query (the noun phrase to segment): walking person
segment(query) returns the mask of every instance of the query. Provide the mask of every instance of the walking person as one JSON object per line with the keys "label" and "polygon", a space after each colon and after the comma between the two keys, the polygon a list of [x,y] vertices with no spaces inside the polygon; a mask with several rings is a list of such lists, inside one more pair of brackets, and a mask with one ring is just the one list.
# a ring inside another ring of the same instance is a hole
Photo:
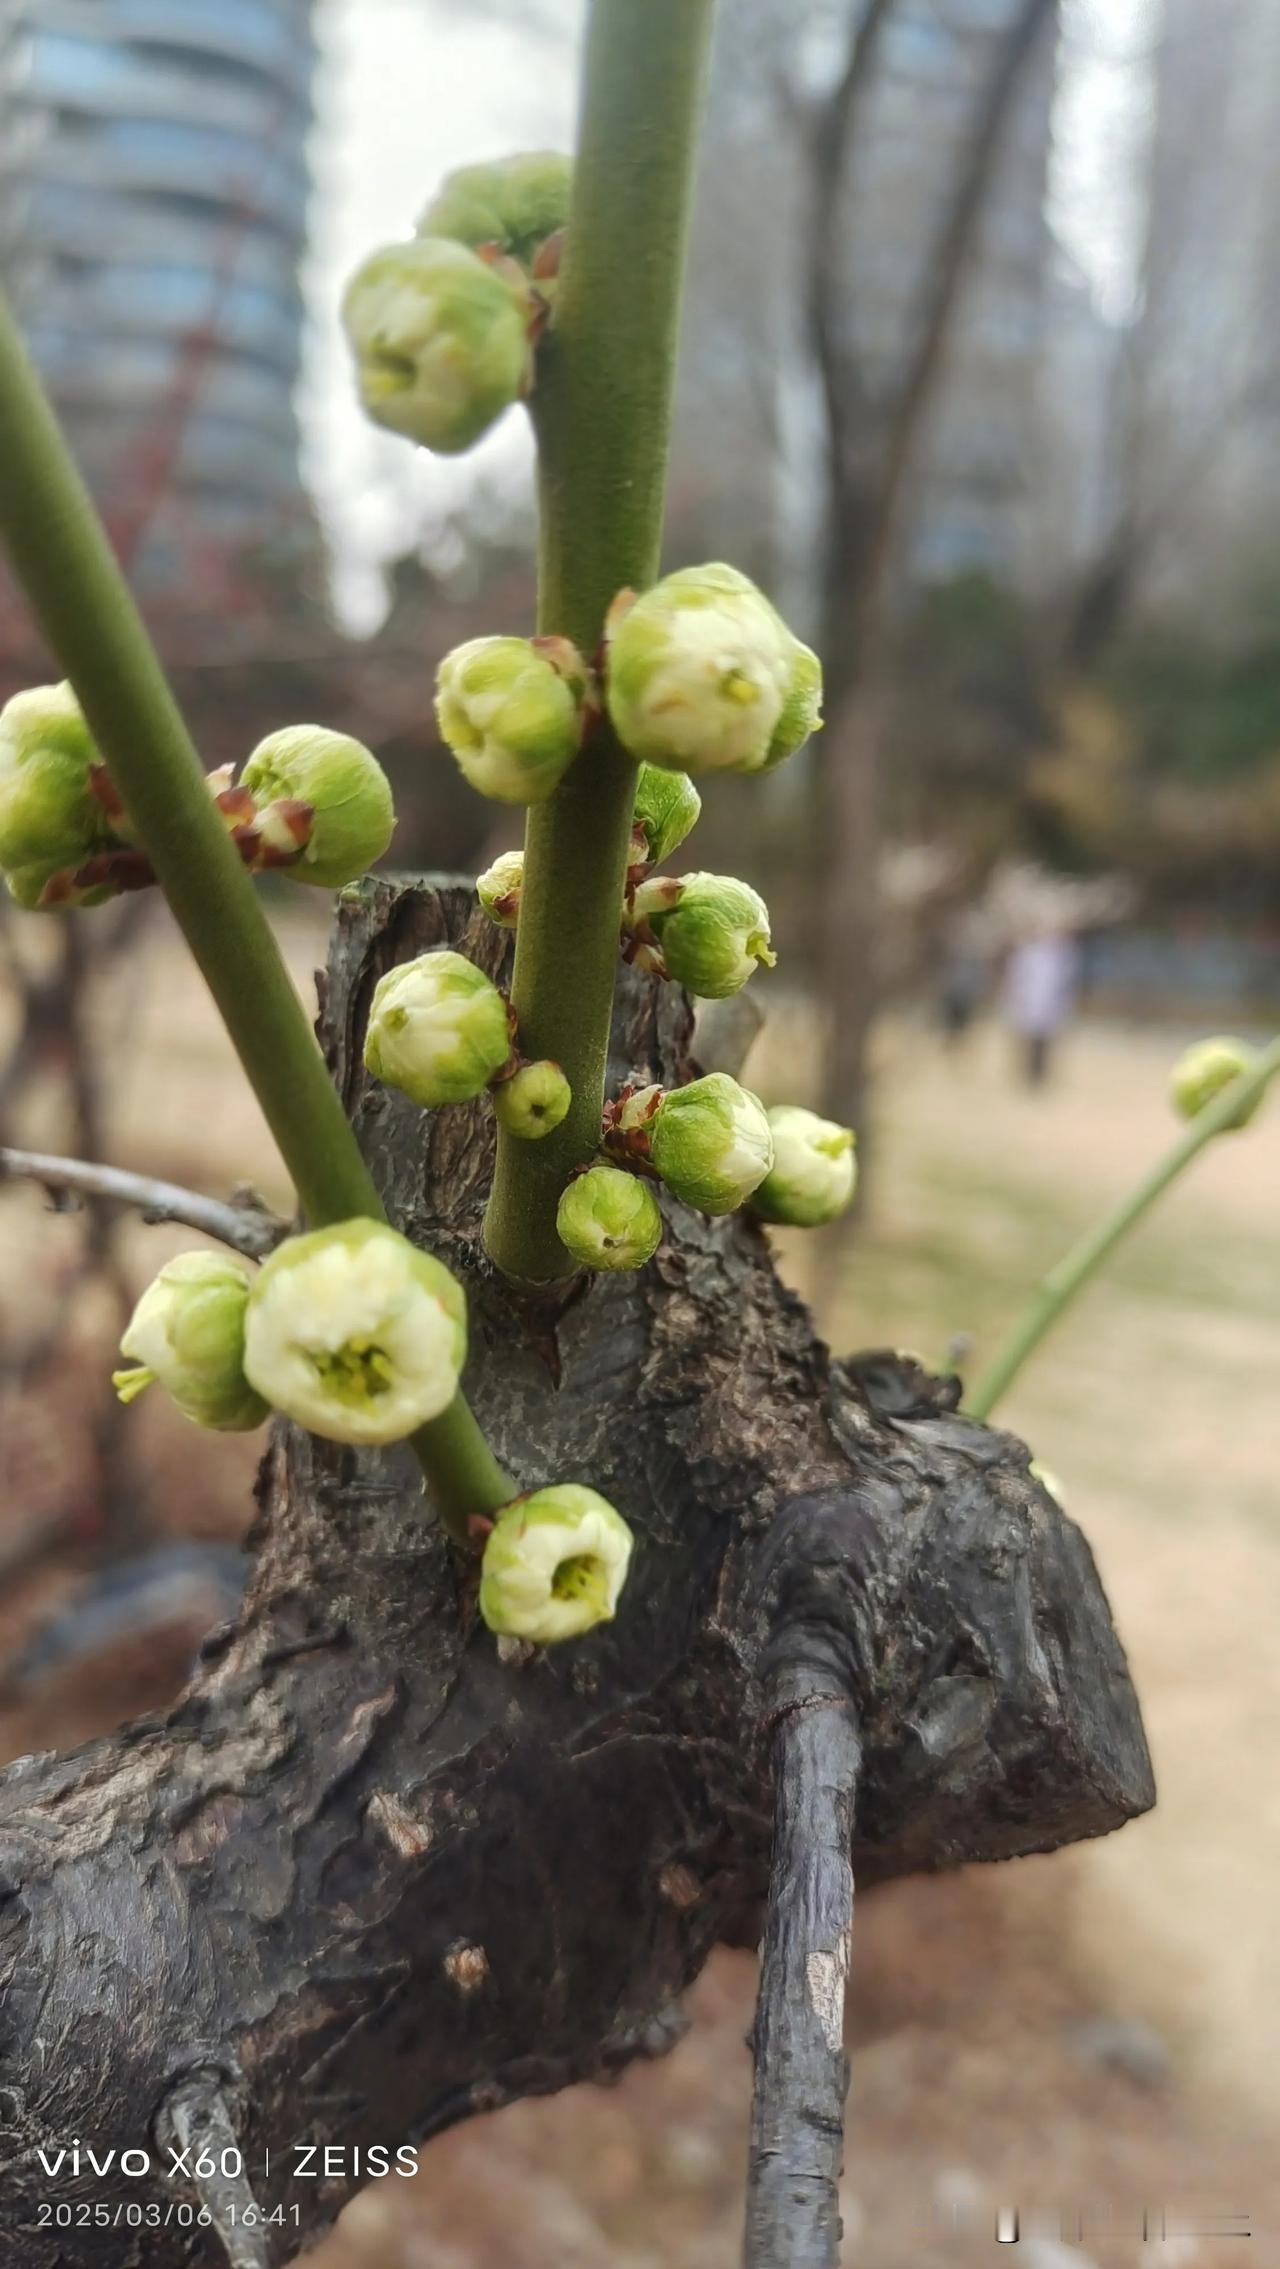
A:
{"label": "walking person", "polygon": [[1020,1074],[1029,1087],[1039,1088],[1049,1080],[1055,1048],[1076,1007],[1080,981],[1080,953],[1076,939],[1066,931],[1045,926],[1026,935],[1013,946],[1006,966],[1004,986],[1004,1016],[1015,1038]]}

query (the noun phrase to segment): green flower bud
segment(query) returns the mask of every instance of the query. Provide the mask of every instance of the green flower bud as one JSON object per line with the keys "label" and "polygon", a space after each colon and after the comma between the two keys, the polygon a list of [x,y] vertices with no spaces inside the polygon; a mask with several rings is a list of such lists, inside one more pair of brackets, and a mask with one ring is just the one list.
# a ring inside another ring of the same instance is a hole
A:
{"label": "green flower bud", "polygon": [[250,1270],[230,1255],[196,1250],[169,1260],[139,1300],[121,1342],[121,1352],[135,1367],[112,1374],[119,1398],[127,1404],[158,1380],[185,1416],[201,1426],[222,1431],[247,1431],[258,1427],[269,1415],[269,1405],[253,1390],[244,1368],[246,1313],[251,1287]]}
{"label": "green flower bud", "polygon": [[727,1214],[742,1206],[763,1181],[773,1166],[773,1141],[767,1116],[760,1100],[724,1073],[714,1073],[667,1094],[651,1124],[651,1156],[654,1167],[668,1187],[686,1202],[713,1216]]}
{"label": "green flower bud", "polygon": [[424,1107],[464,1102],[480,1095],[511,1058],[511,1032],[507,1003],[492,981],[466,957],[449,950],[435,950],[385,972],[374,990],[363,1060],[368,1071]]}
{"label": "green flower bud", "polygon": [[462,1289],[446,1268],[387,1225],[367,1219],[356,1219],[289,1239],[268,1258],[251,1287],[246,1320],[244,1368],[254,1387],[274,1407],[325,1439],[364,1446],[406,1439],[453,1401],[466,1354],[466,1304]]}
{"label": "green flower bud", "polygon": [[750,1200],[752,1211],[768,1222],[810,1228],[836,1221],[847,1209],[854,1195],[857,1173],[854,1132],[797,1106],[777,1106],[767,1113],[774,1146],[774,1165]]}
{"label": "green flower bud", "polygon": [[657,865],[672,855],[690,834],[701,814],[701,797],[686,774],[647,764],[641,767],[636,791],[634,825],[645,839],[647,864]]}
{"label": "green flower bud", "polygon": [[14,900],[29,910],[44,905],[94,904],[114,894],[108,883],[82,892],[73,888],[71,877],[92,858],[120,842],[107,810],[93,788],[93,774],[101,759],[70,685],[64,683],[17,692],[0,711],[0,871]]}
{"label": "green flower bud", "polygon": [[493,244],[523,263],[528,263],[542,243],[567,222],[573,171],[571,158],[559,153],[543,151],[513,155],[508,159],[464,167],[448,175],[419,222],[419,235],[453,240],[474,249]]}
{"label": "green flower bud", "polygon": [[496,1086],[493,1091],[495,1113],[500,1124],[508,1133],[523,1140],[536,1141],[553,1132],[564,1120],[572,1102],[572,1089],[560,1066],[547,1060],[524,1063],[513,1075]]}
{"label": "green flower bud", "polygon": [[771,948],[768,908],[755,890],[737,879],[698,872],[679,878],[656,878],[640,885],[632,897],[631,925],[644,939],[646,931],[656,942],[662,973],[702,999],[725,999],[739,992],[760,964],[773,968],[777,959]]}
{"label": "green flower bud", "polygon": [[634,1541],[628,1525],[603,1496],[583,1485],[565,1484],[537,1490],[501,1511],[485,1545],[479,1599],[480,1614],[490,1631],[548,1645],[579,1636],[602,1622],[612,1621],[627,1574]]}
{"label": "green flower bud", "polygon": [[[1253,1069],[1258,1061],[1258,1051],[1236,1038],[1217,1036],[1192,1045],[1179,1060],[1171,1077],[1171,1095],[1175,1109],[1184,1119],[1193,1119],[1241,1075]],[[1265,1098],[1260,1092],[1231,1119],[1225,1131],[1236,1131],[1249,1124]]]}
{"label": "green flower bud", "polygon": [[524,857],[521,851],[502,854],[478,879],[477,891],[484,913],[500,928],[515,929],[518,924],[520,899],[523,883]]}
{"label": "green flower bud", "polygon": [[470,784],[482,795],[501,802],[526,805],[542,802],[551,795],[581,747],[587,672],[581,657],[566,640],[489,637],[468,642],[445,657],[438,672],[436,713],[441,733]]}
{"label": "green flower bud", "polygon": [[361,402],[372,420],[440,454],[457,454],[469,449],[526,390],[529,374],[532,301],[515,273],[486,262],[462,245],[439,238],[422,238],[378,251],[363,264],[347,288],[341,313],[356,363]]}
{"label": "green flower bud", "polygon": [[662,1237],[662,1216],[651,1184],[621,1169],[599,1164],[571,1181],[561,1197],[557,1214],[557,1229],[562,1243],[579,1264],[597,1271],[632,1271],[645,1266],[657,1249]]}
{"label": "green flower bud", "polygon": [[649,764],[696,773],[718,770],[753,772],[769,768],[795,752],[820,722],[821,672],[816,657],[796,640],[763,594],[735,569],[719,564],[673,573],[639,598],[623,593],[610,615],[607,691],[608,710],[618,735],[631,754]]}
{"label": "green flower bud", "polygon": [[254,798],[255,826],[268,850],[267,864],[280,864],[298,881],[334,889],[360,878],[387,851],[396,827],[390,783],[374,755],[356,739],[315,725],[298,725],[277,731],[259,743],[244,767],[240,786]]}

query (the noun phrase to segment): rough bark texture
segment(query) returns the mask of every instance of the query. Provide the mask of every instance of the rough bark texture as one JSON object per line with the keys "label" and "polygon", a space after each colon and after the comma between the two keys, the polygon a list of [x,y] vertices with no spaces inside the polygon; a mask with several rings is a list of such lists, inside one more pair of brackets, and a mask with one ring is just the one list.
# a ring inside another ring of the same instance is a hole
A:
{"label": "rough bark texture", "polygon": [[[36,2153],[91,2138],[98,2152],[151,2146],[192,2074],[222,2073],[259,2199],[298,2208],[312,2236],[363,2178],[355,2148],[422,2137],[518,2096],[556,2089],[664,2046],[675,2003],[718,1939],[756,1929],[770,1845],[769,1649],[786,1640],[796,1676],[838,1665],[852,1683],[866,1749],[854,1859],[861,1880],[1038,1850],[1107,1831],[1149,1806],[1153,1791],[1138,1710],[1087,1544],[1029,1475],[1023,1445],[953,1414],[954,1389],[888,1357],[836,1364],[775,1275],[760,1231],[667,1205],[669,1235],[649,1269],[521,1305],[484,1262],[478,1238],[492,1155],[487,1106],[427,1115],[365,1081],[359,1044],[373,983],[389,964],[448,941],[497,971],[506,947],[463,886],[410,889],[383,882],[343,895],[322,1023],[334,1070],[395,1218],[467,1279],[474,1323],[467,1385],[501,1455],[524,1484],[589,1477],[637,1528],[635,1567],[618,1622],[559,1652],[505,1661],[474,1615],[474,1578],[423,1513],[420,1485],[402,1454],[360,1455],[283,1433],[264,1472],[255,1575],[241,1620],[210,1638],[195,1681],[175,1709],[70,1756],[26,1759],[0,1785],[0,2253],[30,2269],[226,2260],[206,2233],[42,2228],[37,2203],[183,2197],[160,2180],[44,2174]],[[626,976],[615,1037],[617,1076],[685,1076],[691,1020],[678,993]],[[331,2180],[297,2172],[298,2143],[341,2146]],[[277,2233],[263,2259],[291,2259],[297,2230]]]}

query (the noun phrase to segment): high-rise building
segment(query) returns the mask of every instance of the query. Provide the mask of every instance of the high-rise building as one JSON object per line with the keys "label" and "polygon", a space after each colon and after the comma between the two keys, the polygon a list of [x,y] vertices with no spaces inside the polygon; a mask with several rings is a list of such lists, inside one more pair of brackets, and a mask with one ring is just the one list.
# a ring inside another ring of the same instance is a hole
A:
{"label": "high-rise building", "polygon": [[1143,539],[1143,596],[1148,605],[1180,607],[1227,622],[1250,586],[1273,585],[1280,554],[1280,372],[1276,344],[1280,299],[1280,11],[1272,0],[1167,0],[1157,68],[1144,307],[1134,346],[1133,514]]}
{"label": "high-rise building", "polygon": [[303,306],[298,275],[305,237],[309,183],[306,153],[314,56],[311,0],[0,0],[0,269],[32,351],[112,531],[144,587],[209,597],[225,581],[230,561],[309,526],[293,401],[302,350]]}

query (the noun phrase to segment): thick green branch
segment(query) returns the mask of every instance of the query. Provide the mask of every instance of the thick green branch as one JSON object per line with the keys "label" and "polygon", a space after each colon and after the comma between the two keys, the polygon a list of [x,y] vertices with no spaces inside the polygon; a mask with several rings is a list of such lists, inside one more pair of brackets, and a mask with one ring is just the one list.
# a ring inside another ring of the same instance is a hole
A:
{"label": "thick green branch", "polygon": [[[541,541],[539,627],[595,653],[610,602],[621,587],[650,585],[658,573],[685,246],[704,69],[715,0],[593,0],[573,201],[554,329],[542,353],[534,414],[540,453]],[[598,1149],[636,768],[602,727],[549,802],[530,811],[513,991],[523,1053],[560,1062],[573,1088],[573,1107],[558,1132],[533,1146],[502,1134],[486,1232],[491,1255],[508,1274],[534,1282],[565,1276],[573,1265],[555,1233],[555,1209],[569,1175]]]}
{"label": "thick green branch", "polygon": [[[136,832],[204,976],[312,1224],[382,1213],[381,1204],[267,920],[206,786],[200,761],[110,546],[6,307],[0,298],[0,529],[44,634],[71,680]],[[460,1528],[468,1511],[492,1511],[512,1493],[461,1398],[416,1443],[441,1512]]]}
{"label": "thick green branch", "polygon": [[1111,1212],[1079,1241],[1043,1280],[1018,1323],[964,1402],[967,1413],[976,1418],[987,1419],[1030,1357],[1084,1287],[1162,1194],[1177,1180],[1207,1144],[1230,1129],[1239,1112],[1259,1097],[1280,1071],[1280,1042],[1278,1038],[1262,1053],[1256,1065],[1229,1086],[1208,1106],[1201,1110],[1156,1168]]}

